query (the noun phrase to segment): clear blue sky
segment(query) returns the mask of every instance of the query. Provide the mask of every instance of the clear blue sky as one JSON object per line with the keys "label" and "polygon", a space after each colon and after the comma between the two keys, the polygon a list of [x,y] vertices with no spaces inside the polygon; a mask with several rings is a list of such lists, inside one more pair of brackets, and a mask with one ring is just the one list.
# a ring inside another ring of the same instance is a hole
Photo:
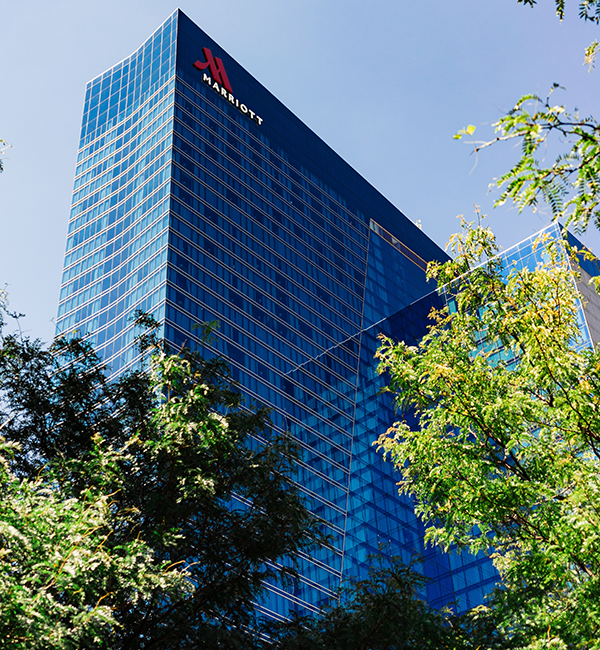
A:
{"label": "clear blue sky", "polygon": [[[515,0],[370,0],[181,0],[179,7],[411,219],[420,220],[424,231],[441,246],[458,227],[457,214],[472,215],[474,202],[482,206],[505,248],[545,226],[549,216],[544,212],[520,214],[509,206],[492,211],[493,195],[488,193],[489,182],[505,170],[518,153],[509,147],[488,150],[475,161],[467,144],[453,140],[451,135],[471,122],[477,126],[477,136],[491,135],[490,125],[525,92],[545,93],[555,80],[568,88],[558,97],[570,107],[600,119],[600,70],[589,74],[582,64],[584,47],[600,35],[598,27],[579,21],[574,0],[562,25],[554,16],[554,0],[541,0],[535,10],[517,4]],[[178,5],[164,0],[18,0],[0,0],[2,23],[0,137],[13,144],[5,159],[5,172],[0,175],[0,287],[7,283],[12,308],[28,314],[22,325],[27,332],[48,341],[53,336],[85,83],[135,50]],[[600,235],[591,231],[583,240],[600,252]]]}

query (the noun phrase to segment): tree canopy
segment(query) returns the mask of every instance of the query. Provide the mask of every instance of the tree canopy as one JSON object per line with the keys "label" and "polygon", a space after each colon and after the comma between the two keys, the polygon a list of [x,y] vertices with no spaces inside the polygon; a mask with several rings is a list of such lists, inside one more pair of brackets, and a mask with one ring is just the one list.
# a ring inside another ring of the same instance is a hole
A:
{"label": "tree canopy", "polygon": [[[475,143],[475,152],[501,142],[510,141],[521,142],[521,156],[512,168],[497,179],[496,184],[502,190],[495,207],[511,199],[521,212],[527,207],[537,208],[542,201],[550,207],[553,218],[561,218],[579,232],[585,231],[590,222],[600,229],[600,123],[592,117],[580,117],[577,112],[569,113],[563,105],[552,102],[553,94],[560,87],[556,83],[545,100],[534,93],[521,97],[510,111],[494,124],[497,136],[489,141]],[[554,162],[548,167],[545,163],[543,153],[557,147],[559,152]],[[474,134],[476,128],[471,125],[454,136],[460,138]]]}
{"label": "tree canopy", "polygon": [[268,580],[292,579],[294,572],[288,558],[323,541],[316,520],[310,515],[291,479],[298,451],[290,439],[271,435],[266,411],[245,406],[230,379],[224,359],[207,360],[190,353],[171,354],[156,348],[148,373],[135,372],[108,383],[101,363],[85,340],[59,340],[46,349],[37,342],[12,333],[0,338],[0,482],[0,647],[28,650],[35,648],[208,648],[253,646],[260,627],[254,606]]}
{"label": "tree canopy", "polygon": [[426,538],[434,544],[490,554],[503,581],[486,614],[496,620],[511,647],[600,648],[600,399],[600,352],[582,345],[578,296],[564,242],[542,239],[536,244],[545,250],[544,260],[535,268],[503,268],[491,230],[465,224],[465,231],[451,240],[454,260],[442,265],[430,264],[429,275],[436,279],[448,301],[445,308],[432,312],[430,329],[418,345],[413,347],[383,337],[378,355],[380,372],[387,373],[401,413],[414,412],[420,425],[414,430],[401,418],[378,442],[401,473],[400,491],[414,496],[418,513],[427,524]]}
{"label": "tree canopy", "polygon": [[[580,0],[578,6],[579,18],[596,23],[600,23],[600,0]],[[566,0],[555,0],[556,13],[560,20],[564,18],[566,6]],[[537,0],[517,0],[518,3],[528,6],[533,7],[537,4]]]}
{"label": "tree canopy", "polygon": [[[475,154],[502,141],[520,145],[520,156],[513,166],[495,180],[495,185],[501,190],[494,207],[511,200],[521,213],[527,206],[536,211],[541,203],[547,203],[554,219],[562,219],[577,232],[584,232],[591,223],[600,229],[600,123],[592,116],[581,116],[577,110],[569,111],[553,94],[558,90],[565,90],[559,83],[554,83],[545,98],[536,92],[526,94],[519,98],[510,110],[493,124],[495,137],[479,140],[474,139],[475,126],[471,125],[457,132],[454,137],[459,140],[467,136],[472,138]],[[600,25],[600,0],[581,0],[578,6],[580,19]],[[592,73],[597,54],[600,50],[600,42],[596,39],[586,48],[584,61]],[[557,17],[563,20],[566,8],[566,0],[555,0]],[[538,0],[516,0],[521,4],[534,7]],[[548,152],[555,152],[554,162],[546,163]]]}
{"label": "tree canopy", "polygon": [[497,636],[490,620],[478,619],[469,615],[462,617],[453,616],[449,611],[435,611],[418,595],[425,583],[424,578],[413,567],[404,565],[398,558],[385,559],[381,553],[370,557],[369,577],[361,580],[350,579],[341,591],[339,600],[334,600],[318,615],[294,617],[288,622],[268,626],[269,639],[265,644],[265,650],[398,650],[451,648],[455,650],[475,649],[484,640],[493,644]]}
{"label": "tree canopy", "polygon": [[255,611],[266,581],[294,580],[293,555],[325,541],[291,481],[299,451],[289,439],[271,436],[266,411],[246,409],[229,377],[227,365],[222,358],[208,360],[185,351],[171,355],[144,333],[153,350],[148,373],[136,372],[107,383],[100,361],[85,340],[57,340],[48,348],[19,334],[1,335],[0,344],[0,648],[22,650],[218,648],[255,650],[440,648],[471,649],[473,639],[496,639],[497,632],[487,619],[458,618],[449,612],[435,612],[421,598],[424,577],[395,559],[374,558],[369,578],[350,581],[320,614],[294,617],[282,624],[260,618]]}

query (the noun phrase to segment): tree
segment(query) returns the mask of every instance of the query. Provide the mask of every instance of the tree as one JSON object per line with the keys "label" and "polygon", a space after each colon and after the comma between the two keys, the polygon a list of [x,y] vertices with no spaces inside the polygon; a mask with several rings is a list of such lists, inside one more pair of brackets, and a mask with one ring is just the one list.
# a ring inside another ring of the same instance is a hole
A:
{"label": "tree", "polygon": [[446,611],[435,611],[418,595],[425,582],[424,578],[411,567],[403,564],[399,558],[384,559],[381,554],[370,557],[369,577],[362,580],[350,580],[340,594],[340,599],[329,604],[321,614],[293,618],[288,622],[271,625],[269,629],[270,639],[265,642],[265,650],[373,650],[378,649],[395,650],[451,648],[455,650],[476,649],[485,639],[489,647],[500,640],[490,620],[471,616],[457,617]]}
{"label": "tree", "polygon": [[[502,579],[500,587],[490,598],[487,606],[471,613],[469,622],[494,632],[481,640],[481,647],[600,648],[599,582],[598,458],[599,353],[578,348],[577,293],[566,262],[569,255],[560,244],[548,243],[548,262],[533,271],[513,269],[509,275],[493,257],[498,251],[492,232],[465,224],[465,231],[450,241],[457,259],[443,266],[432,265],[429,272],[448,297],[447,308],[433,313],[431,330],[414,349],[384,338],[379,353],[381,372],[388,372],[400,411],[418,416],[419,430],[414,431],[402,420],[377,442],[402,473],[401,491],[414,495],[420,516],[428,523],[427,539],[442,546],[491,553]],[[545,99],[535,94],[524,95],[495,125],[495,138],[473,142],[475,152],[508,140],[521,144],[521,155],[515,165],[495,181],[501,192],[495,206],[512,200],[520,210],[546,202],[553,216],[582,233],[591,222],[600,229],[600,124],[592,117],[583,117],[554,101],[555,83]],[[600,1],[581,0],[578,15],[584,20],[600,24]],[[584,54],[591,73],[600,44],[594,39]],[[476,128],[471,125],[457,133],[454,138],[473,137]],[[557,17],[564,18],[565,0],[555,0]],[[553,164],[546,163],[541,154],[559,150]],[[533,8],[537,0],[516,0]]]}
{"label": "tree", "polygon": [[116,599],[133,606],[157,593],[176,598],[192,592],[191,585],[184,571],[161,564],[154,555],[152,548],[141,539],[132,539],[118,545],[107,543],[127,514],[115,507],[111,496],[90,489],[78,498],[67,495],[43,473],[35,479],[20,480],[10,470],[11,445],[3,441],[0,445],[0,542],[0,628],[2,632],[0,646],[16,650],[109,647],[113,629],[120,624],[113,605]]}
{"label": "tree", "polygon": [[[600,22],[600,0],[580,0],[578,7],[580,18],[596,23]],[[556,13],[561,21],[564,17],[566,0],[555,0]],[[518,3],[528,6],[533,7],[537,4],[537,0],[517,0]]]}
{"label": "tree", "polygon": [[[600,230],[600,124],[592,117],[581,118],[577,113],[568,113],[564,106],[551,101],[553,92],[560,87],[555,83],[547,98],[543,99],[535,94],[525,95],[518,100],[515,106],[494,125],[497,135],[491,141],[476,143],[475,153],[498,142],[517,141],[521,143],[521,156],[515,165],[507,172],[499,177],[496,183],[502,191],[494,206],[502,205],[508,200],[513,200],[521,213],[525,207],[537,208],[541,199],[549,205],[554,219],[562,218],[578,232],[586,231],[590,221]],[[561,151],[552,165],[546,166],[536,157],[539,153],[556,147]],[[473,135],[475,128],[471,125],[454,136],[459,139],[466,135]],[[565,143],[569,149],[564,150]]]}
{"label": "tree", "polygon": [[539,240],[548,260],[533,270],[502,267],[491,230],[465,224],[465,231],[450,240],[455,259],[443,265],[430,264],[429,272],[448,299],[445,308],[431,313],[432,325],[418,346],[410,347],[384,337],[378,355],[380,372],[389,373],[389,384],[401,413],[414,412],[420,424],[414,431],[401,419],[378,442],[402,474],[400,491],[414,496],[418,513],[427,524],[426,538],[437,545],[490,553],[503,583],[487,611],[476,613],[493,619],[511,647],[544,648],[600,648],[600,351],[580,347],[581,337],[578,322],[578,296],[568,263],[568,253],[563,242]]}
{"label": "tree", "polygon": [[0,139],[0,174],[3,170],[3,162],[2,157],[9,146],[5,141]]}
{"label": "tree", "polygon": [[288,438],[270,435],[267,412],[245,408],[221,358],[209,360],[188,352],[173,354],[156,347],[147,373],[135,372],[109,384],[104,377],[102,364],[85,340],[57,340],[48,349],[19,335],[3,335],[0,341],[0,423],[2,436],[0,558],[0,648],[184,648],[251,647],[260,629],[254,606],[268,580],[281,580],[295,575],[288,558],[324,540],[291,480],[298,450]]}
{"label": "tree", "polygon": [[[514,166],[495,181],[496,186],[502,190],[493,207],[499,206],[511,199],[521,213],[526,206],[537,210],[540,200],[548,204],[554,219],[563,219],[578,232],[584,232],[591,221],[600,230],[600,123],[591,116],[581,117],[577,111],[569,112],[564,105],[551,102],[553,92],[562,87],[555,82],[545,99],[534,93],[527,94],[518,99],[513,108],[493,124],[496,136],[490,140],[473,141],[475,153],[501,142],[510,141],[521,144],[521,156]],[[579,18],[600,25],[600,0],[579,0]],[[592,72],[600,45],[595,39],[585,50],[585,62]],[[541,153],[542,161],[548,150],[559,151],[553,164],[547,166],[536,157]],[[560,20],[564,19],[566,0],[555,0],[556,12]],[[473,135],[476,129],[473,124],[455,134],[456,139]],[[518,3],[534,7],[538,0],[517,0]]]}

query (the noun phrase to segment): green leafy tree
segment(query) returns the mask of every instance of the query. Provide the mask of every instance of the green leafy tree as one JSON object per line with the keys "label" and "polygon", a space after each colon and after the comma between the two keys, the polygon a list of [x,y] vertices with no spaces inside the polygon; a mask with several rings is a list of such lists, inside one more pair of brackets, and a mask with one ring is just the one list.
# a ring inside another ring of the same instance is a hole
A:
{"label": "green leafy tree", "polygon": [[420,343],[413,347],[383,337],[378,355],[380,372],[389,373],[389,388],[395,393],[399,410],[416,414],[420,426],[413,430],[401,419],[378,442],[402,474],[400,490],[414,497],[418,514],[427,523],[426,539],[435,544],[491,554],[503,582],[490,607],[474,614],[492,619],[511,647],[600,649],[600,352],[581,347],[577,296],[564,243],[540,240],[547,261],[533,270],[510,268],[508,275],[495,255],[497,248],[491,230],[466,224],[466,230],[451,240],[455,260],[442,265],[430,264],[429,273],[447,295],[447,307],[431,313],[432,325]]}
{"label": "green leafy tree", "polygon": [[[549,96],[543,99],[534,94],[522,96],[513,108],[495,124],[496,137],[492,140],[475,145],[475,153],[498,142],[515,141],[521,143],[521,155],[516,164],[495,182],[502,191],[494,206],[502,205],[508,200],[512,200],[521,212],[527,207],[538,208],[540,202],[545,202],[550,208],[554,219],[562,218],[580,232],[586,230],[590,222],[600,229],[600,124],[592,117],[582,118],[576,113],[567,112],[564,105],[552,103],[552,94],[559,86],[555,84]],[[549,167],[541,162],[548,148],[561,151]],[[471,125],[454,136],[460,138],[474,133],[475,127]]]}
{"label": "green leafy tree", "polygon": [[151,547],[139,539],[126,540],[117,545],[107,542],[129,515],[114,505],[113,496],[89,489],[78,497],[69,496],[43,472],[35,479],[19,479],[10,471],[11,445],[2,441],[0,449],[0,628],[3,632],[0,646],[16,650],[95,647],[113,647],[106,643],[120,625],[114,606],[116,600],[133,608],[160,592],[168,598],[179,598],[193,591],[185,571],[160,564]]}
{"label": "green leafy tree", "polygon": [[207,360],[191,353],[171,354],[158,348],[151,358],[149,373],[134,373],[108,383],[98,358],[85,342],[58,340],[46,350],[39,343],[17,335],[3,335],[0,344],[0,419],[2,446],[0,514],[0,648],[241,648],[254,646],[260,627],[254,608],[267,580],[291,579],[295,575],[288,558],[323,541],[316,524],[291,481],[298,451],[289,438],[270,436],[267,412],[244,408],[222,358]]}
{"label": "green leafy tree", "polygon": [[[585,20],[596,23],[600,22],[600,0],[580,0],[578,7],[579,17]],[[556,13],[561,21],[564,17],[566,5],[566,0],[555,0]],[[537,4],[537,0],[517,0],[518,3],[528,6],[533,7]]]}
{"label": "green leafy tree", "polygon": [[9,146],[5,141],[0,139],[0,174],[3,170],[3,162],[2,157]]}
{"label": "green leafy tree", "polygon": [[[546,99],[534,92],[522,96],[509,111],[494,124],[496,137],[478,142],[474,138],[475,126],[470,125],[453,136],[458,139],[468,136],[472,139],[475,153],[502,142],[520,143],[521,155],[509,171],[499,176],[495,183],[501,192],[494,206],[499,206],[510,200],[522,211],[527,207],[537,210],[541,202],[546,202],[554,219],[562,218],[578,232],[585,232],[590,222],[600,229],[600,124],[593,116],[581,117],[577,110],[568,111],[564,104],[554,102],[553,94],[560,86],[554,83]],[[600,25],[600,2],[596,0],[581,0],[578,6],[580,19]],[[585,49],[585,61],[591,73],[600,45],[599,40],[595,40]],[[555,0],[557,17],[562,20],[565,13],[566,0]],[[554,161],[549,166],[545,161],[548,151],[557,152]],[[521,4],[533,7],[537,0],[516,0]]]}
{"label": "green leafy tree", "polygon": [[404,565],[398,558],[384,559],[380,554],[370,557],[369,577],[362,580],[351,580],[341,592],[339,600],[333,601],[321,614],[294,618],[289,622],[272,625],[269,629],[270,639],[265,642],[264,650],[394,650],[431,649],[476,650],[485,641],[489,647],[506,647],[496,644],[501,640],[490,619],[479,616],[454,617],[449,611],[435,611],[419,595],[425,585],[425,578],[411,567]]}

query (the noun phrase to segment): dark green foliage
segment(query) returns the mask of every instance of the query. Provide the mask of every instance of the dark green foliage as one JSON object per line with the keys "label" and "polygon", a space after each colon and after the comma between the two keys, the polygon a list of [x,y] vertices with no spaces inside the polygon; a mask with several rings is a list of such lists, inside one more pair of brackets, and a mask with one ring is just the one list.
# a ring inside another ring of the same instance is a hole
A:
{"label": "dark green foliage", "polygon": [[434,611],[418,595],[424,584],[423,577],[396,559],[386,562],[379,556],[370,558],[372,563],[369,578],[359,581],[353,581],[340,593],[340,601],[332,603],[320,616],[297,617],[288,623],[272,626],[270,631],[272,640],[265,644],[265,650],[391,650],[458,648],[469,648],[458,621],[448,614]]}
{"label": "dark green foliage", "polygon": [[323,541],[315,523],[290,480],[298,451],[288,438],[270,437],[267,412],[244,408],[222,358],[208,361],[187,352],[174,356],[156,348],[148,373],[133,373],[109,384],[94,352],[82,340],[56,341],[49,349],[15,334],[0,340],[0,419],[3,459],[0,541],[0,648],[163,648],[240,647],[253,645],[257,629],[254,605],[266,580],[278,581],[294,573],[277,567],[280,560]]}

